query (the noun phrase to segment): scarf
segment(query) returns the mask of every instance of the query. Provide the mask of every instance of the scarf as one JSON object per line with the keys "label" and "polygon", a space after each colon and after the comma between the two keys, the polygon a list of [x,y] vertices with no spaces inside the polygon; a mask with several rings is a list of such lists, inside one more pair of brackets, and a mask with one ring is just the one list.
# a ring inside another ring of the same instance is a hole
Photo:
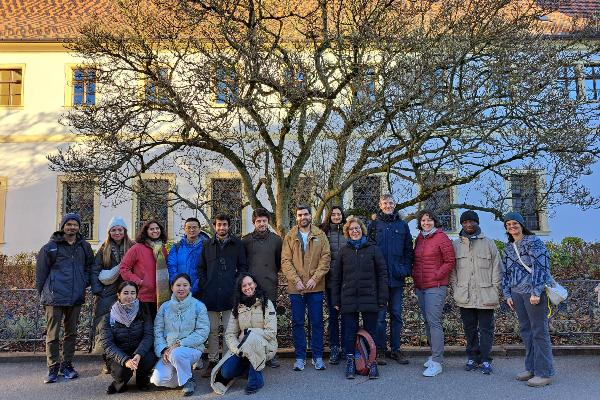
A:
{"label": "scarf", "polygon": [[255,239],[260,240],[264,240],[268,238],[269,234],[270,233],[268,229],[264,232],[253,231],[252,236]]}
{"label": "scarf", "polygon": [[124,241],[122,241],[120,245],[118,245],[114,242],[111,239],[110,243],[111,247],[111,253],[113,257],[117,262],[118,265],[121,261],[123,257],[124,253]]}
{"label": "scarf", "polygon": [[168,305],[171,312],[178,316],[182,315],[192,304],[194,299],[190,291],[187,296],[187,297],[180,301],[176,296],[174,292],[169,299],[171,300]]}
{"label": "scarf", "polygon": [[150,241],[146,243],[152,248],[156,263],[156,289],[157,307],[160,307],[161,304],[169,300],[171,296],[171,292],[169,284],[169,276],[165,257],[163,251],[163,242],[159,240],[157,241]]}
{"label": "scarf", "polygon": [[357,250],[363,245],[367,242],[367,237],[363,235],[360,239],[356,240],[348,239],[347,243],[350,246],[356,250]]}
{"label": "scarf", "polygon": [[256,291],[255,294],[251,296],[242,295],[240,299],[240,303],[244,305],[249,308],[253,306],[256,302],[257,298],[256,295]]}
{"label": "scarf", "polygon": [[425,238],[432,235],[433,234],[437,231],[437,228],[433,227],[430,231],[421,231],[422,236]]}
{"label": "scarf", "polygon": [[136,317],[138,313],[139,309],[139,300],[136,298],[132,303],[128,304],[124,304],[117,300],[112,306],[110,312],[110,321],[111,325],[117,322],[129,327]]}
{"label": "scarf", "polygon": [[482,234],[481,233],[481,228],[478,226],[475,232],[471,234],[467,234],[462,228],[459,234],[459,236],[465,237],[469,239],[470,240],[474,240],[478,239],[478,235]]}

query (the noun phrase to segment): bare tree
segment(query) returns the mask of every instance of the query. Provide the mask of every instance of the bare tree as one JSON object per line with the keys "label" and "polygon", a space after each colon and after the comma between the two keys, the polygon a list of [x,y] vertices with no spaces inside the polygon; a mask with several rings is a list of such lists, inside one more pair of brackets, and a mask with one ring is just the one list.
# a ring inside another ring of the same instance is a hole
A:
{"label": "bare tree", "polygon": [[[277,230],[285,232],[289,225],[289,209],[298,192],[312,194],[318,216],[359,179],[381,173],[404,207],[420,204],[446,188],[485,183],[484,198],[476,203],[448,204],[444,207],[469,207],[501,215],[505,206],[504,178],[517,169],[542,169],[546,172],[544,192],[535,207],[544,208],[560,202],[597,207],[599,199],[578,182],[599,156],[598,104],[569,96],[571,65],[582,65],[596,52],[589,38],[599,34],[593,20],[562,19],[560,24],[547,21],[552,9],[543,9],[537,1],[489,0],[406,1],[396,0],[289,0],[284,2],[252,0],[123,0],[116,3],[108,23],[98,16],[81,27],[81,36],[68,45],[97,69],[99,100],[96,106],[72,110],[63,120],[82,140],[49,158],[53,169],[72,174],[94,176],[107,196],[124,189],[135,175],[172,163],[175,158],[196,152],[221,159],[223,167],[237,171],[242,181],[247,205],[274,210]],[[194,208],[201,204],[178,192],[179,200]],[[448,170],[447,179],[433,179]]]}

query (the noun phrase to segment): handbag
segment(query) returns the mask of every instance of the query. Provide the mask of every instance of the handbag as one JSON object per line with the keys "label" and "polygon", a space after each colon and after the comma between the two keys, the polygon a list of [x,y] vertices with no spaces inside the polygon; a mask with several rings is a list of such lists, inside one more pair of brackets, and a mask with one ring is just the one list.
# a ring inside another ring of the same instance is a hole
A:
{"label": "handbag", "polygon": [[[546,282],[545,286],[546,292],[549,300],[553,305],[558,306],[562,302],[567,299],[568,295],[567,289],[566,289],[552,278],[552,282],[549,286]],[[521,258],[516,243],[512,242],[513,247],[521,265],[530,273],[532,273],[532,269],[525,264]]]}
{"label": "handbag", "polygon": [[99,273],[99,277],[98,278],[103,285],[107,286],[112,284],[116,282],[119,276],[119,272],[120,264],[119,264],[114,267],[110,269],[104,269]]}

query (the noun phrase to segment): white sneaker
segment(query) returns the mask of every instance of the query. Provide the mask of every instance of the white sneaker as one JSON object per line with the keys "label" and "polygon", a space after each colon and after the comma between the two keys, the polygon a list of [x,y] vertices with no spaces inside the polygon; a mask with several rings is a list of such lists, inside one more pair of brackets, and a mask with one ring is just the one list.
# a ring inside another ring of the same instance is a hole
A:
{"label": "white sneaker", "polygon": [[432,357],[430,355],[427,360],[423,365],[424,368],[429,368],[430,365],[432,361]]}
{"label": "white sneaker", "polygon": [[441,363],[436,362],[432,360],[431,361],[429,365],[425,371],[423,372],[423,376],[428,377],[433,377],[438,375],[443,372],[442,371],[442,367]]}
{"label": "white sneaker", "polygon": [[305,360],[303,359],[296,359],[294,364],[293,369],[295,371],[303,371],[305,366]]}

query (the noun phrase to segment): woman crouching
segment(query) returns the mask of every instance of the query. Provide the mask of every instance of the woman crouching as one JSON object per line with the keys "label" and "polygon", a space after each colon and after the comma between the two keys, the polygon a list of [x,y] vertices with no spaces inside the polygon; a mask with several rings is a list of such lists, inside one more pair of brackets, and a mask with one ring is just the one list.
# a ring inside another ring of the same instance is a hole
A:
{"label": "woman crouching", "polygon": [[255,393],[264,386],[263,370],[267,361],[272,359],[275,355],[277,350],[277,318],[274,306],[265,293],[250,274],[241,274],[237,281],[232,315],[225,332],[225,342],[229,349],[227,353],[213,370],[211,376],[211,385],[214,391],[219,394],[224,394],[233,383],[235,377],[248,376],[248,381],[245,391],[246,395]]}

